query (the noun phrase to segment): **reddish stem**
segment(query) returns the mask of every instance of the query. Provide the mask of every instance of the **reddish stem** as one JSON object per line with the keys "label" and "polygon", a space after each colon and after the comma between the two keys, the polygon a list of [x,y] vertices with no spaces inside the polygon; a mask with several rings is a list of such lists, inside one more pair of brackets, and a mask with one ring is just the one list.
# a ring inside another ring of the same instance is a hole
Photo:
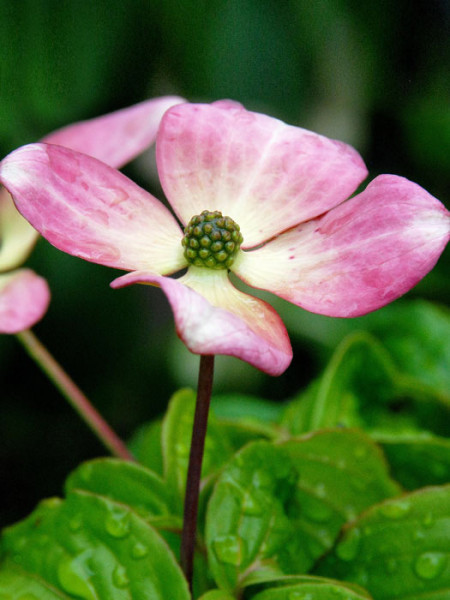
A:
{"label": "reddish stem", "polygon": [[201,355],[200,362],[196,406],[194,418],[185,496],[183,529],[181,542],[180,563],[192,592],[193,567],[194,553],[196,535],[199,493],[201,473],[210,402],[212,389],[214,368],[214,355]]}

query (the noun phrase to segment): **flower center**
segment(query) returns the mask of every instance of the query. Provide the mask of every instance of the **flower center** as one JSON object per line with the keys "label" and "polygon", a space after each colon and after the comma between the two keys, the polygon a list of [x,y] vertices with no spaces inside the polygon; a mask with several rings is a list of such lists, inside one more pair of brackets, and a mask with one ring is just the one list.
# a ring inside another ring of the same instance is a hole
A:
{"label": "flower center", "polygon": [[227,269],[231,266],[243,240],[239,225],[233,221],[230,217],[224,216],[218,211],[213,212],[206,210],[199,215],[193,216],[185,229],[182,244],[185,249],[184,256],[190,264],[200,267],[206,267],[212,269]]}

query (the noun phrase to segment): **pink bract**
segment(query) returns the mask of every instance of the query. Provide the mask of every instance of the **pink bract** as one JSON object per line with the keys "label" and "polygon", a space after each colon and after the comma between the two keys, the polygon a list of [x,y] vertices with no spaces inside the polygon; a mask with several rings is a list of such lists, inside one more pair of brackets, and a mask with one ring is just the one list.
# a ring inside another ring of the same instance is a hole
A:
{"label": "pink bract", "polygon": [[[209,105],[179,104],[166,111],[157,134],[157,166],[164,192],[182,226],[202,210],[219,211],[239,223],[244,241],[230,270],[249,285],[266,290],[308,310],[331,316],[351,317],[373,311],[405,293],[433,267],[450,237],[450,215],[441,203],[416,184],[395,175],[378,176],[363,192],[349,199],[368,173],[358,152],[346,145],[261,114],[249,112],[236,102],[224,101]],[[177,333],[191,351],[200,354],[225,354],[235,356],[274,376],[283,372],[291,361],[292,351],[285,327],[277,313],[264,301],[237,290],[224,270],[217,271],[188,264],[181,245],[182,229],[166,207],[117,171],[92,158],[51,145],[35,144],[15,151],[1,163],[0,177],[24,216],[57,248],[84,259],[133,272],[113,281],[114,288],[139,282],[159,286],[166,294],[174,313]],[[177,279],[166,277],[186,267],[188,271]]]}
{"label": "pink bract", "polygon": [[[0,333],[17,333],[35,324],[46,312],[50,297],[48,287],[43,279],[28,270],[12,271],[25,261],[37,240],[39,234],[17,210],[7,189],[0,187],[0,273],[7,273],[0,276]],[[119,168],[140,153],[154,142],[161,117],[167,109],[175,104],[182,102],[181,98],[169,96],[145,101],[131,107],[113,112],[104,116],[71,125],[50,134],[44,138],[44,142],[64,146],[95,157],[114,167]]]}

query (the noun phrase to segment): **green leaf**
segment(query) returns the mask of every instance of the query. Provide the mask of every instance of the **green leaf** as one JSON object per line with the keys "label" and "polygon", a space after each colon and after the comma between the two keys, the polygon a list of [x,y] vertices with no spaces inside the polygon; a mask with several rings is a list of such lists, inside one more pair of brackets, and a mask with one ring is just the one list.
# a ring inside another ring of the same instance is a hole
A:
{"label": "green leaf", "polygon": [[308,571],[317,559],[332,547],[342,526],[375,503],[398,494],[401,488],[389,477],[386,463],[380,450],[369,437],[358,431],[337,430],[320,432],[276,445],[262,441],[249,444],[230,461],[219,477],[208,505],[206,520],[206,542],[211,569],[217,585],[231,592],[263,578],[289,573],[303,573]]}
{"label": "green leaf", "polygon": [[413,490],[425,486],[445,484],[450,481],[450,440],[429,434],[394,435],[387,433],[379,433],[374,436],[383,448],[391,468],[393,475],[406,489]]}
{"label": "green leaf", "polygon": [[205,537],[211,571],[218,586],[232,593],[241,585],[246,573],[268,562],[273,563],[272,558],[292,533],[287,514],[287,508],[293,493],[297,474],[285,452],[281,449],[267,442],[261,441],[252,443],[239,452],[227,465],[217,481],[207,509]]}
{"label": "green leaf", "polygon": [[287,576],[271,582],[267,585],[263,591],[251,596],[252,600],[358,600],[372,600],[367,591],[362,589],[358,586],[334,580],[310,576]]}
{"label": "green leaf", "polygon": [[170,509],[170,494],[165,483],[157,474],[138,464],[111,458],[101,458],[84,463],[73,472],[67,479],[65,488],[67,493],[77,489],[103,496],[126,505],[134,510],[142,517],[156,526],[162,527],[168,526],[181,528],[181,522],[178,517],[174,517]]}
{"label": "green leaf", "polygon": [[238,423],[247,422],[254,424],[262,423],[271,424],[277,422],[283,410],[281,404],[244,394],[236,394],[229,394],[215,395],[212,400],[212,407],[216,416],[220,419],[235,420],[240,422]]}
{"label": "green leaf", "polygon": [[376,337],[390,354],[396,370],[404,376],[408,376],[411,389],[433,397],[448,406],[450,401],[450,314],[447,307],[435,305],[422,299],[413,301],[398,301],[381,309],[362,317],[351,319],[333,319],[308,313],[303,314],[298,312],[295,307],[283,306],[283,314],[289,330],[318,343],[323,347],[334,349],[350,332],[365,331]]}
{"label": "green leaf", "polygon": [[390,500],[373,507],[359,519],[346,528],[343,537],[333,552],[322,561],[317,569],[318,574],[354,582],[367,588],[374,598],[388,600],[448,600],[450,591],[450,486],[427,488],[405,495],[399,499]]}
{"label": "green leaf", "polygon": [[447,308],[434,305],[425,301],[416,301],[407,303],[396,303],[388,307],[382,315],[380,310],[370,315],[368,321],[370,329],[382,342],[392,356],[397,368],[401,373],[410,377],[410,384],[412,388],[420,389],[424,394],[435,395],[443,403],[450,407],[450,314]]}
{"label": "green leaf", "polygon": [[[16,568],[25,584],[20,593],[32,593],[35,582],[61,592],[60,597],[77,597],[86,600],[115,600],[151,597],[157,599],[177,598],[189,600],[190,596],[183,576],[174,556],[158,533],[140,516],[126,506],[87,492],[76,491],[69,494],[66,500],[52,500],[41,503],[27,519],[5,530],[1,542],[0,550],[4,559],[0,567],[0,594],[5,593],[13,587],[12,574]],[[7,575],[5,579],[1,576],[4,569]]]}
{"label": "green leaf", "polygon": [[360,431],[340,429],[313,433],[300,438],[287,441],[280,446],[288,454],[299,474],[295,494],[291,499],[289,507],[292,535],[279,554],[278,561],[284,573],[298,573],[307,572],[318,558],[332,547],[342,526],[372,505],[382,500],[400,494],[399,485],[390,478],[386,462],[380,450],[369,437]]}
{"label": "green leaf", "polygon": [[[339,425],[360,426],[366,421],[370,421],[370,414],[377,405],[384,404],[396,394],[395,382],[397,375],[393,364],[384,348],[374,338],[363,332],[358,332],[347,337],[335,352],[322,377],[310,386],[305,394],[288,406],[282,422],[294,435],[327,427],[334,427]],[[364,404],[367,409],[368,415],[363,416]]]}
{"label": "green leaf", "polygon": [[162,423],[159,419],[145,424],[136,431],[132,437],[128,445],[130,450],[139,462],[161,476],[163,475],[163,463],[161,443],[162,427]]}
{"label": "green leaf", "polygon": [[434,393],[432,389],[415,380],[408,374],[401,373],[397,368],[387,350],[373,337],[365,332],[356,332],[344,339],[332,357],[322,376],[310,385],[306,391],[288,405],[281,423],[294,435],[322,428],[341,425],[356,426],[369,430],[380,430],[402,433],[418,432],[426,429],[437,430],[444,428],[448,418],[448,409],[440,393]]}
{"label": "green leaf", "polygon": [[37,579],[28,573],[23,571],[20,567],[7,559],[0,565],[0,600],[61,600],[61,598],[68,598],[68,596],[60,592],[45,582]]}
{"label": "green leaf", "polygon": [[[186,482],[196,398],[195,392],[186,389],[178,391],[171,399],[168,409],[163,421],[162,432],[162,447],[165,479],[172,494],[172,503],[174,511],[181,514]],[[202,469],[202,486],[205,487],[205,478],[207,477],[211,479],[224,463],[234,453],[234,449],[229,440],[221,434],[223,430],[218,426],[214,415],[210,413],[206,438]]]}
{"label": "green leaf", "polygon": [[236,600],[236,597],[231,595],[228,593],[222,590],[210,590],[200,597],[199,600]]}

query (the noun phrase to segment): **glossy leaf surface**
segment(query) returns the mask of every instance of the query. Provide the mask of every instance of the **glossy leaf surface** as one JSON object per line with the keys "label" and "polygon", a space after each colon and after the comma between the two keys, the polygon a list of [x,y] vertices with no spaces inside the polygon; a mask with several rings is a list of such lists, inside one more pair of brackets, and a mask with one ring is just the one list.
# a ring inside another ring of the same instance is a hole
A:
{"label": "glossy leaf surface", "polygon": [[387,600],[444,600],[448,598],[450,584],[450,486],[425,488],[397,499],[387,501],[373,507],[346,529],[343,537],[333,553],[325,558],[316,571],[320,574],[350,581],[364,586],[376,598]]}
{"label": "glossy leaf surface", "polygon": [[[35,580],[61,592],[63,597],[77,597],[85,600],[145,598],[165,599],[169,597],[184,599],[189,598],[186,582],[172,553],[160,535],[135,512],[122,504],[85,492],[74,492],[69,494],[66,500],[50,500],[43,503],[24,521],[6,530],[2,539],[1,553],[7,558],[4,568],[11,570],[10,561],[31,580],[31,588],[23,587],[22,594],[33,589]],[[0,593],[4,593],[7,588],[3,588],[0,568]]]}

